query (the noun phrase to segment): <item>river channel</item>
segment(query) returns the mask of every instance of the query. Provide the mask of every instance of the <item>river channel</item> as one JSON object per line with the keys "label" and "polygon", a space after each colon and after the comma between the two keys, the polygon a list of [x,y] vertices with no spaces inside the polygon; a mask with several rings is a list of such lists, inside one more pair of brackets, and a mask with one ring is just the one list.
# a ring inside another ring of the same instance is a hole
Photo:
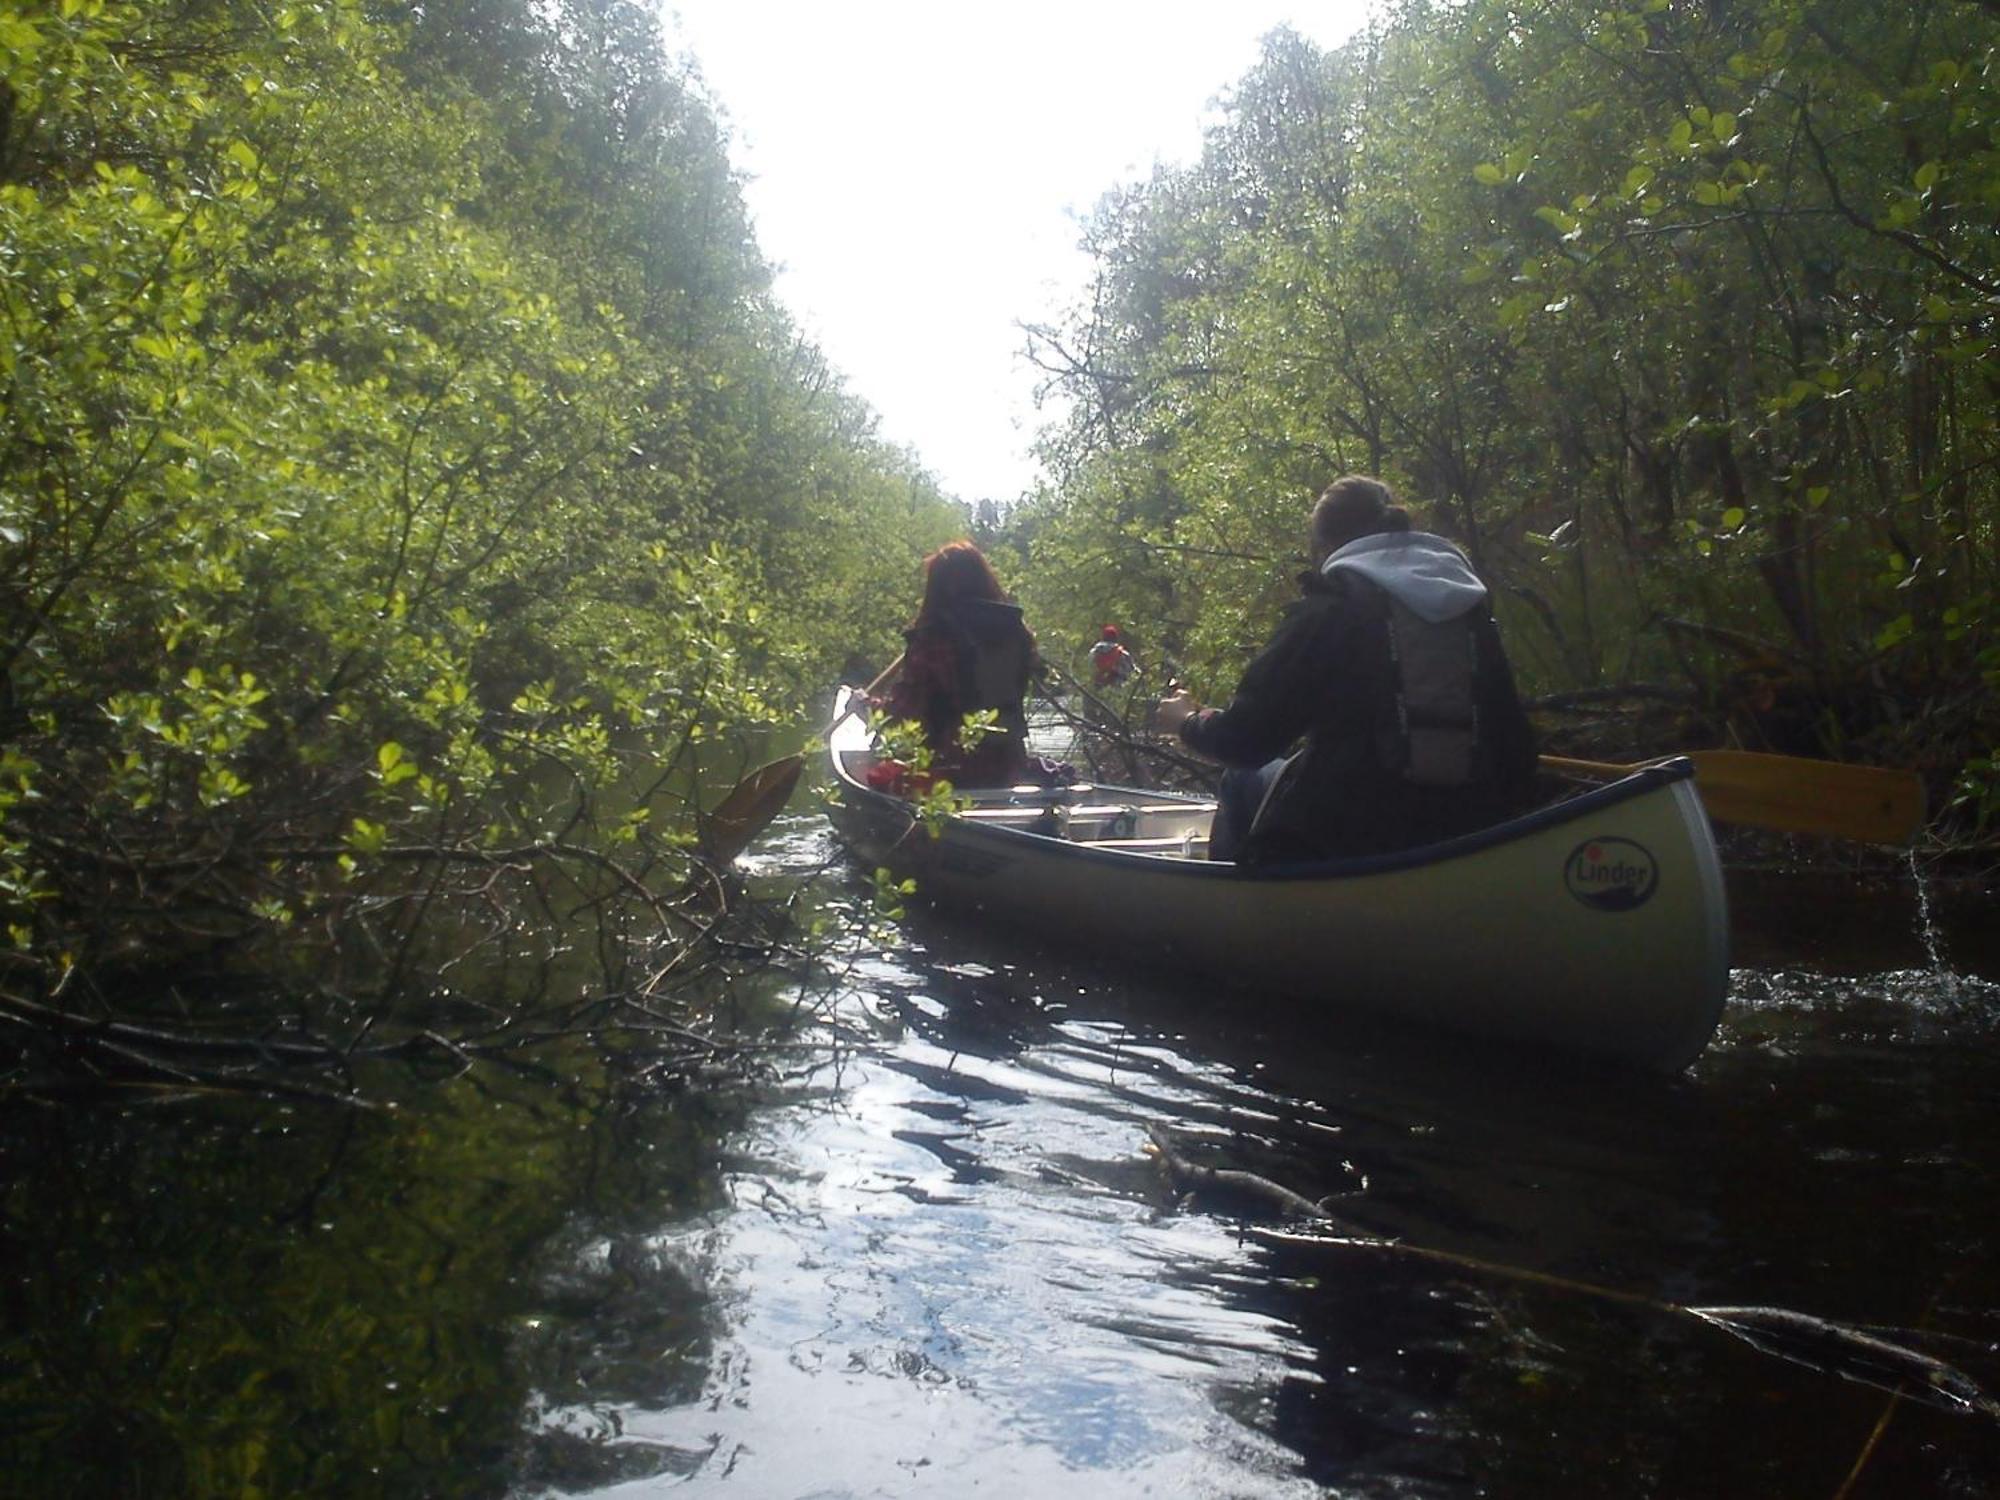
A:
{"label": "river channel", "polygon": [[[2000,1393],[2000,989],[1953,953],[1980,931],[1921,930],[1906,888],[1890,920],[1874,894],[1787,924],[1784,898],[1746,880],[1741,906],[1768,919],[1744,936],[1722,1033],[1684,1077],[1653,1081],[1359,1024],[1298,1029],[1191,988],[1022,948],[922,911],[879,941],[854,944],[827,996],[822,1041],[766,1100],[724,1111],[677,1093],[610,1119],[490,1080],[381,1119],[233,1104],[90,1115],[6,1106],[7,1321],[0,1403],[20,1493],[822,1497],[947,1496],[1984,1496],[2000,1493],[2000,1420],[1901,1365],[1752,1343],[1688,1307],[1776,1308],[1866,1331]],[[810,879],[822,912],[862,925],[873,888],[839,861],[824,817],[795,811],[749,857],[751,880],[769,891]],[[1254,1189],[1226,1197],[1177,1194],[1147,1150],[1152,1139],[1326,1203],[1360,1236],[1286,1223]]]}

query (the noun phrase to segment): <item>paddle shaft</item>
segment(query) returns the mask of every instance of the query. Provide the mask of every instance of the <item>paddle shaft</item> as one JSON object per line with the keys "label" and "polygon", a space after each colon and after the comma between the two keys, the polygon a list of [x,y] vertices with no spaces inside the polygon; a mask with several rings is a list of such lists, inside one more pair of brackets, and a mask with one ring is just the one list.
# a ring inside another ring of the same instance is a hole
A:
{"label": "paddle shaft", "polygon": [[1544,754],[1538,757],[1540,766],[1558,771],[1617,778],[1628,776],[1655,763],[1622,764]]}
{"label": "paddle shaft", "polygon": [[847,707],[831,721],[827,731],[828,735],[855,712],[865,706],[879,687],[903,665],[906,653],[900,653],[877,677],[858,692],[850,696]]}
{"label": "paddle shaft", "polygon": [[869,697],[893,674],[902,666],[907,652],[899,652],[889,665],[861,691],[863,698]]}

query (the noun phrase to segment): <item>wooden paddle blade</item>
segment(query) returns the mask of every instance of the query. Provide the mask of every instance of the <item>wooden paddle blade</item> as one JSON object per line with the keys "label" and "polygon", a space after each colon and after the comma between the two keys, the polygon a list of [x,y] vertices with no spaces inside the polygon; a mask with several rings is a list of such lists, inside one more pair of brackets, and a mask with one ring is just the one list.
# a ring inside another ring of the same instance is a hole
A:
{"label": "wooden paddle blade", "polygon": [[697,847],[702,856],[716,864],[726,864],[734,860],[786,805],[804,768],[804,756],[792,755],[753,770],[726,794],[709,813],[700,819],[700,832]]}
{"label": "wooden paddle blade", "polygon": [[1832,836],[1885,845],[1908,845],[1921,831],[1926,819],[1925,788],[1916,772],[1734,750],[1688,751],[1696,767],[1696,787],[1712,818],[1778,830]]}
{"label": "wooden paddle blade", "polygon": [[[1695,784],[1711,820],[1888,845],[1907,845],[1921,832],[1927,816],[1923,780],[1914,772],[1734,750],[1685,751],[1696,767]],[[1540,764],[1552,770],[1608,777],[1627,776],[1657,761],[1629,765],[1544,755]]]}

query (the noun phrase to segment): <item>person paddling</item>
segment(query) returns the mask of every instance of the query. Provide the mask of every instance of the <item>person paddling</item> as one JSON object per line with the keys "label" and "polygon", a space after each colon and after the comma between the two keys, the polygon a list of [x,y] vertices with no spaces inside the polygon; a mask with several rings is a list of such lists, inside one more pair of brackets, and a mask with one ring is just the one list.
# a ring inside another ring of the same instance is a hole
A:
{"label": "person paddling", "polygon": [[1526,804],[1536,767],[1536,748],[1490,608],[1488,591],[1460,550],[1441,537],[1417,530],[1386,484],[1369,476],[1345,476],[1329,486],[1314,505],[1310,522],[1311,570],[1299,578],[1302,592],[1263,651],[1249,664],[1228,707],[1201,709],[1184,689],[1158,703],[1154,722],[1197,752],[1230,768],[1223,776],[1209,856],[1248,864],[1382,853],[1450,838],[1504,819]]}
{"label": "person paddling", "polygon": [[[1029,771],[1025,696],[1038,662],[1035,640],[983,554],[970,540],[944,545],[924,560],[924,598],[908,630],[898,677],[880,705],[888,719],[917,721],[932,753],[932,772],[960,787],[1003,786],[1017,781]],[[996,711],[999,726],[970,746],[960,743],[963,716],[982,710]]]}
{"label": "person paddling", "polygon": [[1123,644],[1118,627],[1114,624],[1106,624],[1102,628],[1099,640],[1091,646],[1088,654],[1093,668],[1094,686],[1099,689],[1117,686],[1129,680],[1136,670],[1137,664],[1129,649]]}

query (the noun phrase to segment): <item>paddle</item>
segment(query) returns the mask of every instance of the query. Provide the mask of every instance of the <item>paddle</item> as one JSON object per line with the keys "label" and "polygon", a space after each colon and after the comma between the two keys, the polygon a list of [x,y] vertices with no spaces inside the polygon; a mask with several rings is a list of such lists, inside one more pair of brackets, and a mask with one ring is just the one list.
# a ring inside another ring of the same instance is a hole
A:
{"label": "paddle", "polygon": [[699,822],[698,853],[717,865],[731,863],[785,806],[804,768],[804,755],[792,754],[753,770],[734,786]]}
{"label": "paddle", "polygon": [[880,685],[902,666],[906,653],[899,653],[897,657],[872,681],[856,693],[850,695],[847,707],[828,724],[828,735],[850,716],[866,707]]}
{"label": "paddle", "polygon": [[[1925,790],[1916,772],[1734,750],[1685,751],[1696,767],[1696,787],[1711,818],[1718,821],[1888,845],[1908,845],[1921,830],[1925,820]],[[1619,777],[1629,775],[1657,761],[1628,765],[1543,755],[1540,764],[1553,770]]]}
{"label": "paddle", "polygon": [[[717,865],[732,862],[787,804],[804,768],[803,754],[793,754],[755,769],[738,782],[707,814],[699,817],[698,853]],[[901,654],[859,694],[852,697],[848,708],[834,720],[828,732],[865,702],[904,661]]]}

